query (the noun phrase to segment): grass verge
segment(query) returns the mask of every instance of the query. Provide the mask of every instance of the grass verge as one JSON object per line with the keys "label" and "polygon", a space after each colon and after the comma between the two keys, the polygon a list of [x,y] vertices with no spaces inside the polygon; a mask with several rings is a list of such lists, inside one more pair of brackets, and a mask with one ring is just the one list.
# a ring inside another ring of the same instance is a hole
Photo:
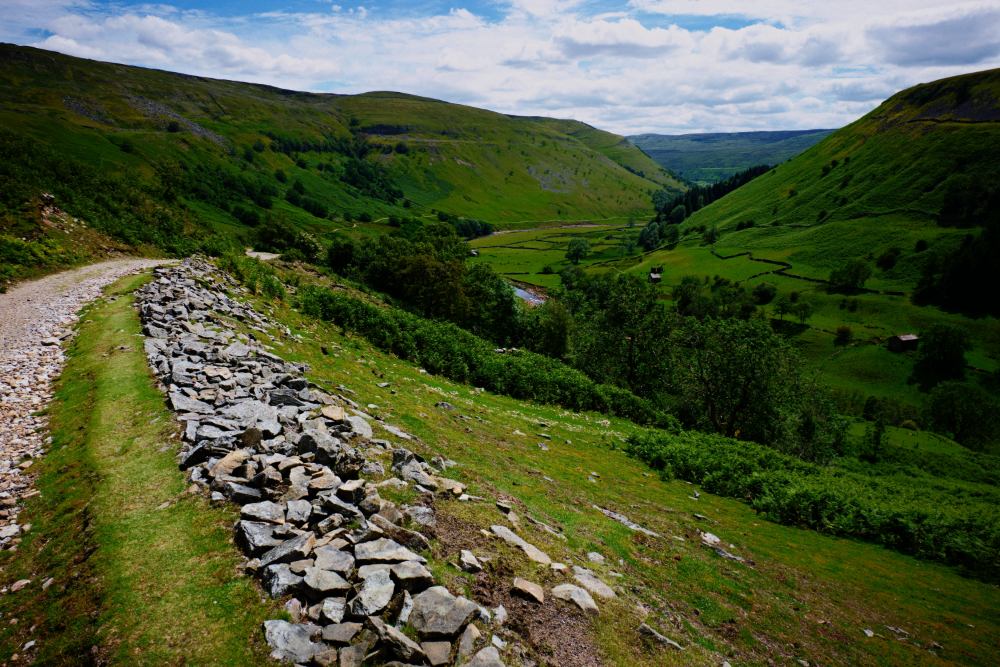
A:
{"label": "grass verge", "polygon": [[[87,309],[50,409],[53,440],[49,454],[40,462],[36,485],[41,494],[30,500],[22,517],[33,525],[16,552],[2,557],[0,579],[7,585],[21,579],[31,579],[24,589],[0,597],[0,661],[12,662],[14,653],[41,664],[265,664],[267,654],[259,629],[261,621],[275,613],[249,579],[238,572],[239,555],[230,539],[233,508],[212,508],[202,496],[186,494],[184,478],[175,465],[176,426],[148,372],[131,294],[146,278],[134,276],[115,283],[107,297]],[[26,654],[23,644],[33,640],[38,643]]]}

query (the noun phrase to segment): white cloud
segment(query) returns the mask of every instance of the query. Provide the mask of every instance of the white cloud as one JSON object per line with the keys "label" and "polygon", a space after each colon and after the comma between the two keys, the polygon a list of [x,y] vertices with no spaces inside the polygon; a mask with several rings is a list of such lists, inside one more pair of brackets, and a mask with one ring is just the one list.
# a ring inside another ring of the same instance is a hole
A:
{"label": "white cloud", "polygon": [[[584,0],[487,0],[502,11],[501,18],[486,19],[472,3],[458,3],[450,11],[427,15],[387,16],[385,12],[318,2],[316,12],[296,13],[282,10],[231,17],[155,4],[126,6],[79,0],[4,0],[0,6],[0,38],[80,56],[301,89],[340,92],[399,90],[514,113],[572,117],[618,132],[777,129],[843,126],[895,91],[923,80],[1000,65],[1000,0],[951,4],[938,0],[841,0],[833,4],[798,0],[633,0],[617,12],[592,13]],[[683,18],[692,15],[718,18],[711,30],[687,30]]]}

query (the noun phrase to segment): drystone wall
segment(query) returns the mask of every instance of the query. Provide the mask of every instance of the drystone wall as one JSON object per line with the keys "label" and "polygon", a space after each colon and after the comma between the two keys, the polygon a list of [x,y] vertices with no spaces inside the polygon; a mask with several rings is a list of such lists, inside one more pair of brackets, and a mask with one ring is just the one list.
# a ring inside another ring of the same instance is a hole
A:
{"label": "drystone wall", "polygon": [[286,605],[293,621],[267,620],[263,631],[276,659],[301,664],[350,666],[365,662],[434,665],[465,664],[481,667],[503,665],[497,647],[486,646],[472,619],[490,620],[489,610],[436,584],[419,552],[430,545],[420,528],[434,525],[434,509],[423,505],[399,506],[379,496],[379,486],[365,477],[383,477],[390,453],[393,476],[379,484],[412,484],[423,492],[463,496],[465,486],[442,475],[445,461],[437,469],[410,451],[375,438],[364,412],[348,398],[319,389],[303,377],[308,368],[285,361],[263,347],[271,323],[245,303],[228,295],[240,292],[237,284],[203,260],[189,259],[180,265],[156,270],[153,280],[136,293],[143,326],[146,355],[184,429],[180,467],[216,501],[240,504],[241,517],[235,527],[236,542],[247,556],[246,569],[256,575],[269,595],[290,600]]}

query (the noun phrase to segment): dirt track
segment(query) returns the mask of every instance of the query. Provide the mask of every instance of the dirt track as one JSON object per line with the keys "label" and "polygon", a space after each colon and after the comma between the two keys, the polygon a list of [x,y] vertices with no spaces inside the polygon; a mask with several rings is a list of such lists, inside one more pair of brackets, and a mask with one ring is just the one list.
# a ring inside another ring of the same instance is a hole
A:
{"label": "dirt track", "polygon": [[164,263],[164,260],[119,259],[67,271],[15,286],[6,294],[0,294],[0,548],[9,548],[17,544],[22,528],[17,522],[19,502],[33,493],[29,471],[33,461],[43,454],[47,443],[45,418],[37,414],[51,399],[51,383],[60,374],[65,358],[62,342],[71,337],[78,312],[85,304],[98,297],[106,286],[121,277]]}

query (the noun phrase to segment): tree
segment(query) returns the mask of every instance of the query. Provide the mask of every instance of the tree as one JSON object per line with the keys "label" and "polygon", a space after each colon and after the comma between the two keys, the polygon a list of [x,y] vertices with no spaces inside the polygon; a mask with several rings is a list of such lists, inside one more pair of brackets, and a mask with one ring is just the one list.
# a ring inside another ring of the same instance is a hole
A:
{"label": "tree", "polygon": [[794,305],[786,295],[780,295],[774,302],[773,308],[775,313],[778,315],[779,319],[783,321],[785,316],[794,309]]}
{"label": "tree", "polygon": [[343,275],[355,266],[356,255],[357,251],[357,243],[352,239],[341,234],[335,235],[327,253],[327,265],[337,273]]}
{"label": "tree", "polygon": [[966,365],[965,352],[972,348],[968,335],[962,330],[950,324],[935,324],[921,334],[917,358],[913,371],[913,378],[924,390],[928,390],[939,383],[950,380],[960,380],[964,378]]}
{"label": "tree", "polygon": [[568,310],[559,300],[549,299],[541,306],[536,309],[536,318],[531,332],[532,338],[531,345],[534,350],[543,354],[559,359],[564,357],[568,351],[569,339],[573,323],[572,316]]}
{"label": "tree", "polygon": [[863,437],[859,454],[860,459],[869,463],[876,463],[883,457],[887,441],[886,430],[886,426],[883,418],[878,416],[875,421],[867,426]]}
{"label": "tree", "polygon": [[589,254],[590,248],[588,241],[586,239],[576,238],[569,241],[565,257],[574,264],[577,264]]}
{"label": "tree", "polygon": [[666,228],[663,239],[665,244],[669,246],[674,246],[678,241],[680,236],[679,227],[671,225]]}
{"label": "tree", "polygon": [[853,294],[858,292],[863,288],[864,284],[871,276],[872,270],[866,262],[858,259],[849,261],[841,267],[832,271],[829,277],[828,291],[834,293]]}
{"label": "tree", "polygon": [[754,287],[752,292],[754,299],[758,305],[767,305],[773,301],[777,293],[777,288],[773,285],[769,283],[760,283]]}
{"label": "tree", "polygon": [[813,306],[808,302],[804,301],[800,301],[794,305],[793,311],[795,315],[799,320],[800,324],[804,324],[811,316],[814,310]]}
{"label": "tree", "polygon": [[928,403],[928,420],[936,431],[948,434],[959,443],[972,449],[981,450],[1000,441],[1000,401],[982,388],[974,384],[958,382],[945,382],[932,389]]}
{"label": "tree", "polygon": [[669,215],[669,222],[672,224],[680,224],[687,216],[687,212],[686,208],[683,204],[679,204],[672,209]]}
{"label": "tree", "polygon": [[851,327],[846,325],[839,325],[836,330],[834,341],[834,346],[847,346],[852,342],[853,334]]}
{"label": "tree", "polygon": [[639,234],[638,243],[647,251],[651,251],[657,248],[660,243],[660,226],[654,221],[646,225]]}
{"label": "tree", "polygon": [[675,382],[687,420],[698,427],[728,436],[772,444],[783,436],[783,413],[796,402],[800,363],[794,350],[764,322],[759,320],[707,320],[702,322],[689,318],[672,338],[670,348],[674,355]]}

